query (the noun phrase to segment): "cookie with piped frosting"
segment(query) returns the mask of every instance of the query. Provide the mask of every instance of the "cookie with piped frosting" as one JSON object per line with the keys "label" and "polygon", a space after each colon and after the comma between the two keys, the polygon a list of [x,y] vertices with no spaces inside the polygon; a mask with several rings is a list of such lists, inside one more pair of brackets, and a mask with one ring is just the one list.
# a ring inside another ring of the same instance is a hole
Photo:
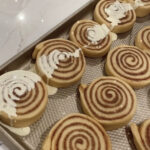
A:
{"label": "cookie with piped frosting", "polygon": [[134,10],[131,4],[123,1],[115,0],[102,0],[97,3],[94,13],[94,17],[95,21],[99,23],[100,24],[105,24],[109,27],[112,32],[119,33],[123,33],[129,31],[133,26],[136,20],[136,15]]}
{"label": "cookie with piped frosting", "polygon": [[0,76],[0,120],[4,123],[10,126],[17,127],[24,127],[28,126],[32,124],[40,118],[44,111],[45,110],[48,99],[48,95],[46,86],[44,82],[42,81],[41,77],[36,74],[32,72],[20,70],[15,70],[17,71],[11,71],[4,74]]}
{"label": "cookie with piped frosting", "polygon": [[36,69],[39,75],[43,78],[46,83],[52,86],[57,87],[66,87],[70,86],[74,84],[79,80],[80,80],[84,72],[86,63],[85,60],[85,58],[81,48],[74,43],[68,40],[67,40],[59,38],[57,39],[53,39],[45,41],[36,46],[39,48],[40,46],[40,49],[35,48],[35,54],[37,51],[36,62]]}
{"label": "cookie with piped frosting", "polygon": [[138,17],[144,17],[150,14],[150,1],[148,0],[129,0],[129,1],[132,5],[135,10],[137,18]]}
{"label": "cookie with piped frosting", "polygon": [[100,25],[97,23],[91,20],[79,20],[73,25],[70,31],[70,39],[83,49],[84,54],[85,56],[93,58],[94,57],[100,57],[105,55],[109,50],[112,43],[112,39],[110,31],[106,25],[104,24]]}

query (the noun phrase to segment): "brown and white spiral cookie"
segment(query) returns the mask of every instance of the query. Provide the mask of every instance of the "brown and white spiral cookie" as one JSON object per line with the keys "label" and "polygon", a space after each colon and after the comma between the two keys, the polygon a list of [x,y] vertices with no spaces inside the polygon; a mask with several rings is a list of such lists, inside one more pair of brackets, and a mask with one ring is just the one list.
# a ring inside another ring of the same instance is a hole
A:
{"label": "brown and white spiral cookie", "polygon": [[42,150],[92,150],[111,150],[111,143],[109,137],[104,129],[100,124],[90,117],[87,116],[87,115],[76,113],[72,114],[71,114],[65,117],[56,123],[51,130],[45,141],[43,145]]}
{"label": "brown and white spiral cookie", "polygon": [[101,77],[95,80],[91,83],[88,85],[81,84],[79,88],[80,96],[82,107],[85,113],[89,115],[93,118],[97,120],[99,123],[103,125],[106,130],[111,130],[119,128],[127,124],[132,118],[136,110],[136,97],[135,93],[131,87],[128,84],[121,80],[115,77],[110,76],[108,77]]}
{"label": "brown and white spiral cookie", "polygon": [[150,26],[145,26],[147,27],[142,28],[138,33],[135,39],[135,45],[141,49],[142,50],[144,50],[150,53]]}
{"label": "brown and white spiral cookie", "polygon": [[134,10],[130,3],[122,2],[118,0],[100,0],[96,6],[94,13],[94,18],[98,23],[103,24],[103,23],[107,25],[112,31],[113,32],[118,33],[122,33],[128,31],[133,27],[134,23],[136,20],[136,15]]}
{"label": "brown and white spiral cookie", "polygon": [[43,45],[37,55],[36,62],[36,66],[37,72],[41,75],[45,82],[52,86],[57,87],[67,87],[74,84],[75,83],[81,78],[84,72],[86,63],[85,60],[82,50],[77,45],[72,42],[68,40],[60,39],[51,39],[40,44]]}
{"label": "brown and white spiral cookie", "polygon": [[112,41],[109,29],[108,28],[105,24],[101,25],[91,20],[79,20],[81,21],[77,21],[72,27],[70,33],[70,39],[74,42],[80,47],[81,47],[85,55],[85,56],[90,57],[100,57],[106,54],[110,48]]}
{"label": "brown and white spiral cookie", "polygon": [[137,150],[150,150],[150,119],[147,119],[149,120],[145,120],[140,126],[138,126],[134,123],[133,122],[130,126],[134,141],[134,142],[136,146]]}
{"label": "brown and white spiral cookie", "polygon": [[117,77],[123,80],[133,87],[134,88],[140,88],[150,84],[150,63],[149,56],[144,52],[138,48],[134,46],[122,45],[110,50],[110,51],[107,56],[107,59],[105,67],[106,72],[108,75],[112,75]]}
{"label": "brown and white spiral cookie", "polygon": [[34,73],[28,71],[18,70],[16,71],[12,71],[4,74],[0,76],[0,120],[6,124],[7,124],[14,127],[25,127],[32,124],[33,123],[38,120],[44,111],[48,100],[48,96],[46,87],[40,76]]}
{"label": "brown and white spiral cookie", "polygon": [[138,17],[142,17],[146,16],[150,14],[150,0],[129,0],[129,1],[133,6],[134,10],[135,8],[136,16]]}

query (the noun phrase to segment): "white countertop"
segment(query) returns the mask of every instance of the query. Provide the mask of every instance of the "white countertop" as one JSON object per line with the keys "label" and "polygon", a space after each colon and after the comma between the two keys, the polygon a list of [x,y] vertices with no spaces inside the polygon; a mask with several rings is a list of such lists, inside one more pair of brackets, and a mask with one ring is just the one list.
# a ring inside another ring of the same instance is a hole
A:
{"label": "white countertop", "polygon": [[83,5],[90,0],[0,0],[0,53],[1,51],[0,58],[0,66],[13,56],[33,42],[60,22]]}

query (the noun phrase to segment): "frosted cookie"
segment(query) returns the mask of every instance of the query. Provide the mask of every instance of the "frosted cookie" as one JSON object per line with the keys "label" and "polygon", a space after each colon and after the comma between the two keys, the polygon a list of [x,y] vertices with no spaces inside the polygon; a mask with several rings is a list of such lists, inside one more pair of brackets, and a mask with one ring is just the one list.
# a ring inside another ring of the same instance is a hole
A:
{"label": "frosted cookie", "polygon": [[135,8],[136,16],[138,17],[142,17],[146,16],[150,14],[150,0],[129,0],[133,6],[134,10]]}
{"label": "frosted cookie", "polygon": [[95,80],[91,83],[89,85],[81,84],[79,88],[80,96],[82,107],[85,113],[89,115],[93,118],[97,120],[99,123],[103,125],[106,130],[111,130],[119,128],[127,124],[132,118],[136,110],[136,97],[135,93],[131,87],[126,83],[118,78],[109,76],[110,77],[101,77]]}
{"label": "frosted cookie", "polygon": [[101,25],[91,20],[79,20],[81,21],[77,21],[72,27],[70,33],[70,39],[74,42],[80,47],[81,47],[85,55],[85,56],[90,57],[100,57],[106,54],[110,48],[112,41],[110,32],[108,28],[105,24]]}
{"label": "frosted cookie", "polygon": [[136,15],[134,10],[130,3],[123,2],[116,0],[100,0],[96,6],[94,13],[94,18],[98,23],[103,24],[103,23],[107,25],[112,31],[113,32],[118,33],[122,33],[128,31],[133,27],[134,23],[136,20]]}
{"label": "frosted cookie", "polygon": [[135,45],[141,49],[142,50],[146,50],[144,51],[150,52],[150,26],[145,26],[147,27],[142,28],[138,33],[135,39]]}
{"label": "frosted cookie", "polygon": [[129,84],[134,88],[140,88],[150,84],[150,65],[149,56],[138,48],[134,46],[122,45],[110,50],[110,51],[107,56],[107,59],[105,67],[106,72],[108,75],[112,75],[117,77],[123,80]]}
{"label": "frosted cookie", "polygon": [[41,78],[41,77],[34,73],[28,71],[18,70],[16,71],[12,71],[4,74],[0,76],[0,120],[4,123],[10,126],[17,127],[25,127],[30,125],[39,119],[44,111],[48,100],[48,97],[47,90],[44,83]]}
{"label": "frosted cookie", "polygon": [[106,132],[100,124],[93,119],[89,117],[86,115],[75,113],[76,114],[71,114],[65,117],[56,123],[52,128],[43,145],[42,150],[88,150],[111,150],[111,143],[109,137]]}
{"label": "frosted cookie", "polygon": [[46,43],[43,43],[43,46],[39,52],[38,51],[36,62],[36,67],[37,71],[41,76],[44,80],[45,82],[52,86],[57,87],[67,87],[74,84],[75,83],[81,78],[84,72],[86,63],[85,60],[82,50],[77,45],[72,42],[68,40],[60,39],[52,39],[50,40],[44,42]]}
{"label": "frosted cookie", "polygon": [[132,134],[133,134],[134,142],[136,146],[137,150],[149,150],[150,148],[150,118],[149,120],[145,120],[140,126],[138,126],[134,123],[133,122],[130,126]]}

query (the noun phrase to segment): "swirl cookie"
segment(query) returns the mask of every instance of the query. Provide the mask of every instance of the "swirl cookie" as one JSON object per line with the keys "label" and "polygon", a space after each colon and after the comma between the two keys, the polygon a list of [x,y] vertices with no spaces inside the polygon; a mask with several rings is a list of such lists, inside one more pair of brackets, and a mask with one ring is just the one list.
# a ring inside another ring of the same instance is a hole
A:
{"label": "swirl cookie", "polygon": [[85,56],[90,57],[100,57],[106,54],[110,48],[112,41],[109,29],[107,27],[105,24],[101,25],[91,20],[79,20],[81,21],[77,21],[72,27],[70,33],[70,39],[74,42],[80,47],[81,47],[85,55]]}
{"label": "swirl cookie", "polygon": [[38,120],[44,111],[47,103],[48,97],[46,86],[39,76],[34,73],[28,71],[18,70],[16,71],[12,71],[4,74],[0,76],[0,120],[6,124],[7,124],[14,127],[25,127],[32,124],[33,123]]}
{"label": "swirl cookie", "polygon": [[146,16],[150,14],[150,1],[148,0],[129,0],[133,6],[134,10],[135,8],[136,16],[138,17],[142,17]]}
{"label": "swirl cookie", "polygon": [[93,119],[85,115],[76,113],[75,114],[71,114],[58,121],[51,130],[45,141],[43,145],[42,150],[86,150],[90,149],[95,150],[111,150],[111,143],[109,137],[101,125],[99,124]]}
{"label": "swirl cookie", "polygon": [[134,88],[140,88],[150,84],[150,65],[149,56],[138,48],[133,46],[121,45],[123,46],[119,46],[111,50],[110,51],[107,56],[107,59],[105,67],[106,72],[108,75],[112,75],[117,77],[123,80],[133,87]]}
{"label": "swirl cookie", "polygon": [[106,130],[111,130],[116,129],[125,125],[130,121],[134,114],[136,109],[136,97],[135,93],[131,87],[123,81],[115,77],[108,76],[110,77],[101,77],[95,80],[91,83],[88,85],[81,84],[79,88],[80,96],[82,107],[85,113],[89,115],[95,119],[100,123],[103,125]]}
{"label": "swirl cookie", "polygon": [[38,52],[36,62],[36,67],[37,71],[43,78],[45,82],[52,86],[57,87],[67,87],[74,84],[75,83],[81,78],[84,72],[86,63],[85,60],[84,56],[82,51],[77,45],[70,41],[62,39],[51,39],[40,44],[41,48],[42,49]]}
{"label": "swirl cookie", "polygon": [[135,39],[135,45],[141,49],[142,50],[146,50],[144,51],[150,52],[150,26],[145,26],[147,27],[142,28],[138,33]]}
{"label": "swirl cookie", "polygon": [[94,18],[98,23],[103,24],[103,23],[107,25],[112,31],[113,32],[118,33],[122,33],[128,31],[133,27],[134,23],[136,20],[136,15],[134,10],[130,3],[123,2],[116,0],[100,0],[96,6],[94,13]]}
{"label": "swirl cookie", "polygon": [[150,118],[149,120],[145,120],[140,126],[138,126],[134,123],[133,122],[130,126],[132,134],[133,134],[134,142],[136,146],[137,150],[149,150],[150,148]]}

